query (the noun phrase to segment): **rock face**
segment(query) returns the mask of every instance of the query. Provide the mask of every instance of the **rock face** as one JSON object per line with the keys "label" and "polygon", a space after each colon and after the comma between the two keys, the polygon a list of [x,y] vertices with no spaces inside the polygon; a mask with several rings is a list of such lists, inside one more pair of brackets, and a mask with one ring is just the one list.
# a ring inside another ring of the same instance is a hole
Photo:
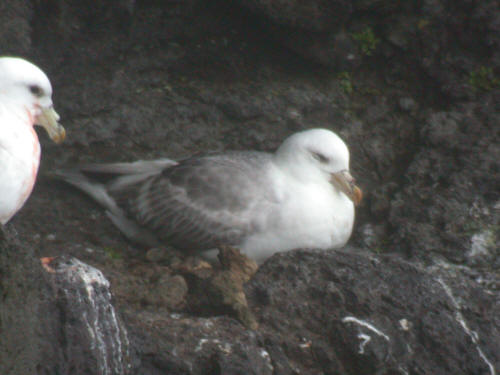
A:
{"label": "rock face", "polygon": [[31,45],[31,38],[30,36],[32,29],[30,21],[33,15],[33,4],[27,1],[7,0],[0,3],[0,22],[2,25],[2,31],[3,35],[2,40],[2,55],[6,54],[19,53],[25,54],[29,52]]}
{"label": "rock face", "polygon": [[57,313],[51,303],[50,288],[44,281],[42,268],[40,263],[33,255],[33,249],[16,242],[13,237],[17,235],[1,231],[0,236],[0,293],[1,297],[0,314],[0,372],[7,374],[22,374],[37,373],[37,368],[51,370],[57,367],[60,354],[56,343],[52,341],[55,336]]}
{"label": "rock face", "polygon": [[[451,270],[435,269],[426,270],[392,256],[376,257],[352,252],[316,252],[296,251],[277,255],[263,265],[246,287],[247,299],[260,324],[256,330],[249,330],[230,317],[197,317],[129,306],[122,309],[125,327],[115,312],[107,281],[100,271],[73,258],[61,257],[37,264],[26,249],[4,240],[1,244],[4,301],[1,310],[2,346],[0,368],[6,374],[36,373],[109,374],[205,374],[209,373],[242,374],[334,373],[339,374],[494,374],[500,363],[498,348],[500,330],[498,326],[484,323],[500,313],[499,299],[480,290],[478,284]],[[31,297],[20,307],[19,289]],[[28,266],[29,274],[14,272],[21,263]],[[7,356],[13,350],[16,356]],[[38,275],[36,282],[32,271]]]}
{"label": "rock face", "polygon": [[[418,150],[409,164],[405,176],[412,183],[406,184],[402,190],[396,194],[389,211],[389,221],[393,227],[398,229],[395,235],[397,243],[412,251],[422,252],[422,256],[428,256],[436,252],[457,263],[480,264],[484,266],[492,265],[494,269],[499,269],[498,250],[498,227],[499,223],[498,198],[494,192],[499,186],[498,161],[500,157],[500,146],[499,142],[489,143],[493,139],[498,139],[499,131],[497,124],[500,119],[500,112],[490,112],[494,98],[487,98],[484,103],[468,103],[449,111],[431,112],[419,132],[419,137],[424,145]],[[472,251],[474,236],[483,236],[484,240],[480,250]],[[408,205],[410,198],[415,204]],[[407,217],[415,218],[408,222]]]}
{"label": "rock face", "polygon": [[305,2],[299,1],[254,0],[240,0],[239,2],[253,11],[261,13],[277,23],[310,30],[323,31],[339,28],[352,13],[356,2],[337,0],[332,1],[322,0]]}
{"label": "rock face", "polygon": [[270,353],[280,353],[287,360],[279,366],[287,365],[290,370],[276,373],[288,373],[292,369],[300,373],[375,374],[494,374],[500,363],[499,353],[495,348],[500,339],[499,326],[484,330],[481,323],[499,311],[498,299],[481,292],[474,299],[477,310],[473,313],[469,310],[470,297],[466,306],[462,304],[463,297],[477,292],[477,285],[460,276],[461,289],[456,290],[449,273],[442,270],[431,272],[391,256],[376,257],[350,252],[337,252],[317,253],[299,251],[277,256],[265,264],[248,285],[247,292],[257,313],[266,350]]}
{"label": "rock face", "polygon": [[130,366],[128,362],[129,344],[126,331],[112,305],[109,283],[100,271],[73,258],[67,257],[39,260],[33,257],[33,252],[8,235],[5,239],[0,239],[0,275],[2,275],[1,290],[3,297],[0,312],[0,371],[4,374],[101,374],[112,375],[129,373]]}
{"label": "rock face", "polygon": [[121,322],[112,303],[109,282],[99,270],[84,263],[75,258],[62,256],[54,259],[48,258],[42,259],[42,264],[47,274],[58,309],[60,319],[57,323],[61,325],[59,329],[62,344],[61,349],[65,358],[60,371],[67,373],[96,373],[110,375],[129,373],[130,366],[127,362],[129,354],[129,342],[126,329]]}
{"label": "rock face", "polygon": [[[241,0],[237,2],[195,0],[179,2],[113,0],[47,1],[7,0],[0,4],[0,54],[23,55],[44,69],[53,83],[55,105],[68,132],[67,143],[55,147],[40,134],[44,154],[36,187],[26,206],[8,225],[0,247],[0,374],[130,373],[149,374],[270,374],[499,374],[499,329],[500,121],[500,14],[497,1],[305,1]],[[349,248],[335,253],[295,252],[274,257],[246,284],[246,297],[238,285],[229,304],[225,294],[227,274],[216,274],[193,261],[194,272],[181,271],[179,258],[162,249],[139,249],[124,240],[99,208],[80,194],[43,176],[52,170],[81,162],[122,161],[160,157],[180,158],[197,153],[230,149],[274,150],[289,133],[312,127],[326,127],[338,132],[350,147],[352,172],[365,193]],[[255,331],[241,325],[245,315]]]}

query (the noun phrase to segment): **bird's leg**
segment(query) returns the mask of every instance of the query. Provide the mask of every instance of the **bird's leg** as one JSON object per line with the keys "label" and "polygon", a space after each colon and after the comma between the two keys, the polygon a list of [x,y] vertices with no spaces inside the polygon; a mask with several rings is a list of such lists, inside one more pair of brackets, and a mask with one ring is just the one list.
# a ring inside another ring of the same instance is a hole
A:
{"label": "bird's leg", "polygon": [[248,281],[258,269],[258,266],[256,262],[240,252],[240,250],[234,247],[226,245],[219,245],[218,248],[219,249],[218,258],[220,262],[223,269],[230,271],[235,274],[238,275],[241,280],[241,283],[244,283]]}
{"label": "bird's leg", "polygon": [[219,297],[219,303],[229,309],[236,318],[244,325],[248,328],[257,329],[258,324],[252,312],[248,306],[246,296],[242,285],[249,280],[256,271],[258,266],[255,261],[251,260],[237,249],[233,247],[225,245],[218,245],[219,252],[218,257],[221,264],[222,270],[214,275],[210,281],[211,289],[214,295]]}

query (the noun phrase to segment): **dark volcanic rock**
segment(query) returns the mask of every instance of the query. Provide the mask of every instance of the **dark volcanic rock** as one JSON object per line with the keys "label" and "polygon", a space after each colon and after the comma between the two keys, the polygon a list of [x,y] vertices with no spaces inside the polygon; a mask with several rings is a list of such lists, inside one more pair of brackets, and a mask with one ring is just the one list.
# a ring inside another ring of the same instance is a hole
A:
{"label": "dark volcanic rock", "polygon": [[109,284],[100,271],[73,258],[45,259],[41,261],[35,258],[31,249],[19,243],[12,234],[6,234],[5,238],[0,238],[0,294],[2,298],[0,307],[0,374],[129,374],[127,334],[111,303]]}
{"label": "dark volcanic rock", "polygon": [[330,1],[332,0],[294,1],[256,0],[239,0],[239,2],[255,12],[261,13],[278,23],[292,26],[304,29],[319,31],[335,28],[344,23],[353,10],[352,1],[338,0]]}
{"label": "dark volcanic rock", "polygon": [[31,36],[32,28],[30,20],[33,14],[33,3],[21,0],[5,0],[0,3],[0,55],[8,55],[25,54],[29,53],[31,45]]}
{"label": "dark volcanic rock", "polygon": [[[377,257],[355,253],[297,251],[276,255],[262,266],[246,288],[249,304],[257,318],[260,327],[254,331],[246,329],[235,320],[227,317],[205,318],[129,306],[121,309],[126,331],[112,303],[107,281],[100,271],[73,258],[43,259],[40,264],[20,246],[4,240],[1,244],[2,306],[0,317],[2,374],[47,373],[168,374],[273,374],[303,373],[370,374],[494,374],[500,363],[498,348],[500,325],[493,317],[500,316],[499,294],[487,294],[459,268],[434,267],[426,270],[391,256]],[[28,305],[20,296],[29,291]],[[28,271],[21,270],[20,265],[26,265]]]}
{"label": "dark volcanic rock", "polygon": [[0,374],[36,374],[39,369],[41,374],[49,374],[54,372],[58,367],[62,354],[53,340],[58,334],[57,310],[54,305],[49,285],[44,280],[44,272],[39,260],[33,256],[33,249],[16,241],[16,231],[5,229],[0,226]]}
{"label": "dark volcanic rock", "polygon": [[350,252],[295,251],[275,256],[263,265],[246,287],[248,301],[258,320],[259,329],[247,330],[235,320],[225,317],[197,317],[183,313],[160,312],[148,309],[126,307],[122,311],[130,336],[134,357],[134,371],[143,374],[202,374],[215,372],[223,374],[289,374],[293,373],[316,374],[330,373],[359,375],[384,374],[493,374],[500,364],[500,358],[497,348],[500,337],[500,323],[491,318],[500,314],[500,300],[498,294],[485,293],[466,271],[457,267],[436,266],[426,270],[392,256],[377,257],[358,253]]}
{"label": "dark volcanic rock", "polygon": [[482,233],[491,239],[482,252],[484,259],[483,264],[498,268],[498,247],[500,213],[496,205],[499,199],[500,183],[500,130],[498,126],[500,114],[489,112],[495,96],[485,95],[482,103],[464,105],[451,112],[430,113],[425,125],[420,128],[420,137],[422,145],[411,162],[405,176],[408,182],[392,202],[389,222],[397,229],[395,235],[398,245],[413,255],[417,252],[423,257],[429,257],[437,252],[456,262],[472,261],[479,254],[472,254],[473,238]]}
{"label": "dark volcanic rock", "polygon": [[[497,322],[486,328],[482,322],[500,314],[500,300],[498,295],[489,295],[478,290],[478,285],[456,273],[452,275],[444,269],[436,269],[430,272],[391,256],[376,257],[344,252],[311,252],[297,251],[276,256],[264,264],[247,286],[247,296],[258,317],[263,342],[275,365],[296,368],[299,373],[316,374],[325,373],[348,374],[493,374],[493,369],[500,367],[500,357],[497,348],[500,341],[500,326]],[[281,353],[275,358],[273,353]]]}
{"label": "dark volcanic rock", "polygon": [[124,318],[129,327],[129,332],[134,338],[132,342],[135,348],[137,357],[135,373],[146,375],[175,374],[194,374],[199,375],[215,373],[224,374],[256,374],[273,374],[272,358],[260,343],[258,333],[246,329],[235,320],[226,317],[208,318],[198,318],[181,314],[162,314],[146,311],[135,311],[125,310]]}
{"label": "dark volcanic rock", "polygon": [[[439,93],[455,99],[473,98],[474,90],[499,87],[500,45],[500,16],[497,2],[493,0],[474,2],[467,0],[454,1],[436,0],[416,2],[366,1],[323,1],[238,0],[241,4],[269,21],[263,26],[269,36],[280,41],[290,49],[311,60],[342,70],[356,68],[362,62],[395,72],[406,71],[406,75],[416,77],[414,84],[437,88]],[[380,59],[373,59],[371,55],[378,55]]]}
{"label": "dark volcanic rock", "polygon": [[126,330],[116,312],[112,302],[109,282],[99,270],[82,262],[75,258],[62,256],[54,259],[50,258],[42,258],[42,263],[52,288],[52,293],[55,297],[55,303],[58,308],[58,313],[51,318],[60,317],[56,323],[60,324],[58,340],[63,344],[59,348],[63,353],[64,360],[61,364],[62,372],[80,374],[90,373],[116,375],[129,374],[129,343]]}

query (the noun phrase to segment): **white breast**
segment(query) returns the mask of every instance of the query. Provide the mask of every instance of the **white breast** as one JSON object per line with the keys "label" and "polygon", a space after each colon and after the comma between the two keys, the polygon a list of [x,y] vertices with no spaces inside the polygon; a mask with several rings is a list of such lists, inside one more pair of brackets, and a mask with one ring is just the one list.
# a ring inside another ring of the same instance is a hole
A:
{"label": "white breast", "polygon": [[242,251],[254,259],[262,260],[277,252],[285,251],[302,248],[317,249],[329,249],[341,247],[345,244],[351,235],[354,219],[354,205],[343,193],[336,192],[330,183],[326,182],[322,184],[301,184],[282,175],[282,179],[277,185],[277,195],[280,201],[273,207],[265,209],[267,217],[261,226],[261,230],[248,237],[241,246]]}
{"label": "white breast", "polygon": [[40,147],[37,135],[29,121],[28,116],[24,118],[17,113],[8,112],[4,110],[0,112],[0,223],[5,224],[22,206],[32,191],[36,177],[40,158]]}

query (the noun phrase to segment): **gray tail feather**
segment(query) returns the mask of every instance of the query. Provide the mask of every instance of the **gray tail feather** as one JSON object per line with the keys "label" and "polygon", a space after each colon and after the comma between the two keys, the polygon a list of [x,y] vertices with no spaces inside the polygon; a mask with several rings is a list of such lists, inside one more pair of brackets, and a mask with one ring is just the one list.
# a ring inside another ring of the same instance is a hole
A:
{"label": "gray tail feather", "polygon": [[59,170],[52,173],[53,176],[62,180],[72,185],[86,193],[102,206],[108,210],[112,211],[122,210],[117,205],[115,200],[109,195],[106,185],[93,181],[92,181],[78,169],[74,169],[70,170]]}
{"label": "gray tail feather", "polygon": [[145,161],[141,160],[133,162],[127,163],[92,164],[86,164],[79,167],[80,170],[84,172],[95,173],[121,175],[134,175],[155,174],[166,168],[177,164],[177,162],[170,159],[164,158],[162,159],[151,160]]}
{"label": "gray tail feather", "polygon": [[[55,177],[61,179],[86,193],[98,203],[106,209],[106,213],[116,227],[128,238],[133,241],[146,246],[158,246],[158,242],[156,238],[152,233],[141,227],[127,217],[123,210],[117,205],[115,199],[108,193],[108,186],[91,180],[78,169],[71,170],[56,171],[51,174]],[[126,178],[134,176],[121,176],[118,180]],[[102,173],[110,173],[108,170]]]}
{"label": "gray tail feather", "polygon": [[[50,175],[63,180],[83,191],[89,195],[104,207],[113,212],[118,209],[115,200],[111,197],[110,192],[117,191],[131,185],[137,184],[151,176],[159,174],[164,169],[177,164],[174,160],[164,158],[160,159],[145,161],[140,160],[135,162],[125,163],[91,164],[84,164],[74,169],[60,170],[50,173]],[[105,179],[105,183],[100,181]],[[99,178],[102,174],[103,179]]]}
{"label": "gray tail feather", "polygon": [[[145,161],[141,160],[135,162],[125,163],[93,164],[86,164],[78,167],[79,176],[77,178],[79,184],[73,184],[86,192],[100,202],[103,201],[101,197],[98,198],[94,195],[103,195],[99,193],[80,185],[91,183],[89,184],[93,185],[97,183],[91,179],[83,183],[81,177],[86,177],[86,175],[97,177],[101,175],[107,179],[105,187],[109,192],[120,190],[128,186],[139,183],[151,176],[156,175],[166,168],[176,165],[176,161],[164,158],[160,159]],[[70,183],[72,183],[69,178],[64,178],[64,173],[62,173],[64,179]],[[102,204],[106,207],[108,205]]]}

